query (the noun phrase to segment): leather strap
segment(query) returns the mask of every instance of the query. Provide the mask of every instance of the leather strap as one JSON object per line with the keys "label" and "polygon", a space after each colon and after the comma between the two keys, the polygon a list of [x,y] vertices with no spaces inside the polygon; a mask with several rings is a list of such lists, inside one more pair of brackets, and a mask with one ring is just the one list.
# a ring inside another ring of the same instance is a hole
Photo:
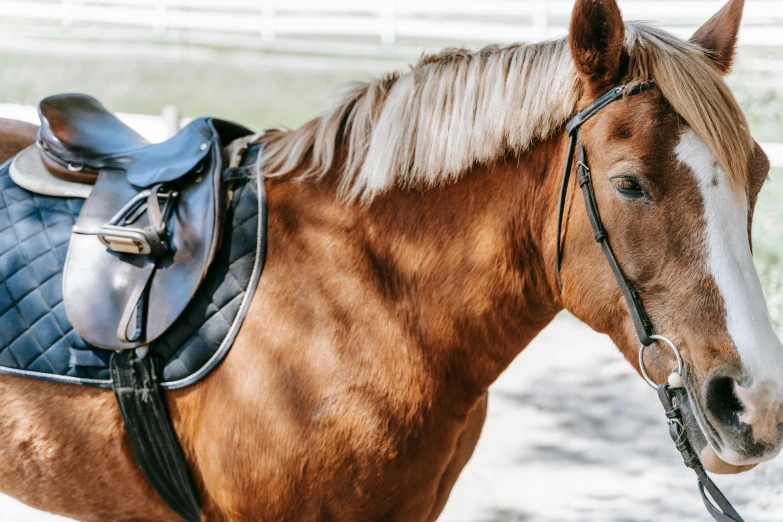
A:
{"label": "leather strap", "polygon": [[[745,522],[728,500],[718,488],[703,469],[698,476],[697,483],[704,505],[712,517],[719,522]],[[715,505],[705,493],[705,489],[714,500]]]}
{"label": "leather strap", "polygon": [[600,218],[592,184],[591,175],[587,162],[585,150],[579,141],[581,126],[602,109],[610,104],[627,96],[638,94],[652,88],[654,82],[645,82],[626,90],[625,86],[619,86],[609,91],[571,119],[565,127],[571,138],[561,187],[558,211],[556,263],[556,273],[558,285],[562,292],[561,268],[562,262],[562,247],[561,242],[563,217],[574,157],[578,144],[579,156],[577,167],[579,175],[579,184],[582,190],[589,219],[594,232],[596,241],[600,243],[605,256],[624,296],[637,334],[641,343],[647,346],[655,342],[651,337],[653,330],[652,324],[644,309],[640,296],[632,284],[624,275],[609,243],[608,234]]}
{"label": "leather strap", "polygon": [[150,247],[151,254],[157,256],[164,255],[167,251],[167,246],[166,241],[168,237],[167,222],[170,212],[173,207],[172,201],[175,197],[175,191],[170,191],[167,197],[165,210],[161,210],[160,204],[158,199],[160,190],[164,184],[156,184],[150,189],[150,193],[147,199],[147,211],[149,219],[149,226],[144,228],[144,235]]}
{"label": "leather strap", "polygon": [[626,93],[626,86],[622,85],[614,88],[597,99],[586,108],[575,115],[566,125],[566,130],[569,135],[573,135],[586,122],[601,110],[612,103],[621,99],[625,96],[633,95],[642,92],[642,86],[647,86],[643,88],[646,90],[652,82],[637,85]]}
{"label": "leather strap", "polygon": [[[186,522],[201,522],[201,516],[198,494],[189,472],[188,466],[173,427],[158,380],[158,371],[154,354],[139,357],[138,350],[123,350],[115,353],[110,362],[110,371],[114,392],[122,414],[131,446],[145,475],[164,501]],[[140,288],[137,293],[135,289],[120,323],[126,327],[118,333],[122,337],[128,330],[133,331],[132,324],[143,329],[135,331],[139,336],[143,335],[144,316],[134,322],[134,314],[147,298],[145,288]],[[238,167],[225,170],[222,174],[229,180],[252,176],[262,145],[251,145],[245,150]],[[158,187],[154,187],[148,203],[152,223],[160,221],[165,226],[168,211],[160,209],[157,203]],[[156,263],[150,262],[148,281],[153,277]],[[266,213],[266,204],[262,206]]]}
{"label": "leather strap", "polygon": [[591,177],[591,172],[587,164],[585,149],[580,142],[578,146],[579,152],[579,160],[577,164],[578,182],[583,194],[588,216],[595,235],[595,240],[600,243],[607,261],[624,296],[637,334],[642,344],[648,346],[654,342],[651,336],[653,332],[652,324],[645,311],[639,294],[625,276],[619,265],[608,240],[608,234],[603,225],[598,209]]}
{"label": "leather strap", "polygon": [[665,383],[659,386],[657,390],[658,396],[664,408],[669,426],[669,433],[683,459],[685,465],[694,470],[697,476],[698,488],[705,506],[712,517],[718,522],[744,522],[742,518],[724,495],[707,474],[698,456],[691,446],[681,414],[679,405],[685,403],[687,391],[683,388],[672,388]]}
{"label": "leather strap", "polygon": [[150,282],[155,273],[156,263],[148,260],[142,272],[143,278],[132,291],[122,314],[118,327],[117,335],[121,342],[126,343],[132,343],[140,340],[144,332],[144,326],[146,319],[146,302],[148,298],[147,291]]}
{"label": "leather strap", "polygon": [[563,255],[562,244],[562,228],[565,206],[573,163],[578,137],[578,133],[574,133],[570,135],[569,147],[564,174],[562,179],[561,186],[558,210],[557,231],[556,260],[556,276],[559,289],[562,294],[563,288],[561,277],[562,253]]}
{"label": "leather strap", "polygon": [[114,392],[124,421],[129,442],[146,477],[169,507],[187,522],[201,522],[199,499],[184,456],[172,424],[163,394],[158,382],[157,368],[153,356],[139,358],[134,350],[117,351],[111,359],[110,368]]}
{"label": "leather strap", "polygon": [[563,288],[561,279],[562,249],[561,239],[562,233],[562,224],[570,177],[573,166],[573,161],[576,151],[576,147],[579,137],[579,131],[584,123],[585,123],[602,109],[614,102],[619,100],[626,96],[631,96],[647,91],[655,86],[654,81],[647,81],[636,85],[629,89],[624,85],[619,86],[604,94],[586,108],[575,115],[566,125],[566,130],[570,138],[568,154],[561,187],[558,211],[556,263],[557,282],[561,293]]}

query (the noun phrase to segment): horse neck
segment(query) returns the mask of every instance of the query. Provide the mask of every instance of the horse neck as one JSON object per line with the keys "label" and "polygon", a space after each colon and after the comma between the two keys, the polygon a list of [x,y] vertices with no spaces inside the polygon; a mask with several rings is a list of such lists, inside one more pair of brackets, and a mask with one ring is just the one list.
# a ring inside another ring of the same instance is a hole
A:
{"label": "horse neck", "polygon": [[460,390],[462,396],[455,399],[467,404],[479,397],[518,354],[561,308],[555,295],[552,270],[554,251],[554,227],[562,161],[550,161],[561,156],[566,147],[564,139],[552,139],[538,144],[520,157],[507,157],[490,166],[475,168],[459,181],[441,188],[421,191],[394,190],[377,198],[367,211],[363,239],[371,276],[381,296],[405,324],[411,343],[420,346],[429,367],[453,394]]}

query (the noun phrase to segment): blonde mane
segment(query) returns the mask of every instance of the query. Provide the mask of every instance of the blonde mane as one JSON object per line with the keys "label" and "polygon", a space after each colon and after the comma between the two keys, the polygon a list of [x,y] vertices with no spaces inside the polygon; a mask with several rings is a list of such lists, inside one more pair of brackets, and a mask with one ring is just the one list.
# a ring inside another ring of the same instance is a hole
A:
{"label": "blonde mane", "polygon": [[[263,168],[268,178],[296,173],[303,178],[321,178],[338,168],[340,194],[347,199],[367,201],[393,186],[430,187],[454,181],[474,165],[493,162],[508,152],[525,153],[534,143],[562,130],[563,125],[575,112],[583,88],[571,60],[567,38],[537,44],[488,47],[476,52],[452,48],[436,55],[423,57],[409,72],[392,74],[374,81],[351,84],[344,95],[326,114],[293,131],[271,131],[265,135],[266,150]],[[626,23],[626,45],[629,56],[629,84],[653,79],[673,108],[707,144],[735,185],[742,186],[747,178],[747,161],[753,145],[744,115],[719,72],[707,61],[703,50],[664,31],[638,23]]]}

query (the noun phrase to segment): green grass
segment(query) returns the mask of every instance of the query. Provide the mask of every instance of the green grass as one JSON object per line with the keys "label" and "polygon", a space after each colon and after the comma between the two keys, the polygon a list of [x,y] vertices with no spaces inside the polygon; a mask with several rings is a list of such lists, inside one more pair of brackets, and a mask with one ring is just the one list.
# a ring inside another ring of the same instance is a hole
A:
{"label": "green grass", "polygon": [[748,119],[755,139],[760,142],[783,142],[783,91],[779,88],[765,87],[752,89],[744,86],[734,86],[733,91]]}
{"label": "green grass", "polygon": [[783,334],[783,169],[773,169],[768,180],[761,191],[754,216],[753,231],[754,258],[768,301],[772,320],[778,330]]}
{"label": "green grass", "polygon": [[259,65],[251,66],[137,58],[50,57],[31,54],[0,54],[0,68],[4,73],[0,79],[0,101],[11,103],[34,104],[46,95],[62,92],[83,92],[93,95],[114,111],[148,114],[158,114],[164,104],[174,104],[188,117],[212,115],[236,121],[256,130],[272,126],[297,126],[325,110],[336,95],[336,88],[347,81],[366,79],[371,75],[361,71],[341,71],[337,72],[273,69]]}

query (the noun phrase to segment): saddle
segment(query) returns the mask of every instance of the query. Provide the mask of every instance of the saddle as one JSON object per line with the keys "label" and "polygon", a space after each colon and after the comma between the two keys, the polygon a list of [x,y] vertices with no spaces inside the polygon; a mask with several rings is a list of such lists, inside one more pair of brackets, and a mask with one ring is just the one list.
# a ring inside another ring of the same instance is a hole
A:
{"label": "saddle", "polygon": [[196,119],[165,143],[150,144],[103,107],[97,100],[83,94],[66,94],[45,98],[39,105],[40,118],[39,149],[44,164],[52,174],[63,179],[94,185],[74,226],[64,270],[63,294],[66,313],[77,333],[90,345],[111,350],[134,349],[149,345],[169,329],[192,299],[204,278],[220,244],[227,194],[220,183],[224,165],[222,146],[251,133],[247,128],[221,120],[205,118]]}
{"label": "saddle", "polygon": [[78,93],[46,97],[38,107],[42,123],[37,143],[0,167],[0,315],[0,373],[67,383],[113,388],[131,446],[144,473],[160,496],[184,521],[201,521],[200,501],[167,409],[163,390],[181,388],[198,382],[220,363],[238,334],[262,271],[265,257],[266,211],[263,177],[253,174],[260,148],[247,128],[214,118],[197,118],[165,143],[150,144],[92,98]]}

